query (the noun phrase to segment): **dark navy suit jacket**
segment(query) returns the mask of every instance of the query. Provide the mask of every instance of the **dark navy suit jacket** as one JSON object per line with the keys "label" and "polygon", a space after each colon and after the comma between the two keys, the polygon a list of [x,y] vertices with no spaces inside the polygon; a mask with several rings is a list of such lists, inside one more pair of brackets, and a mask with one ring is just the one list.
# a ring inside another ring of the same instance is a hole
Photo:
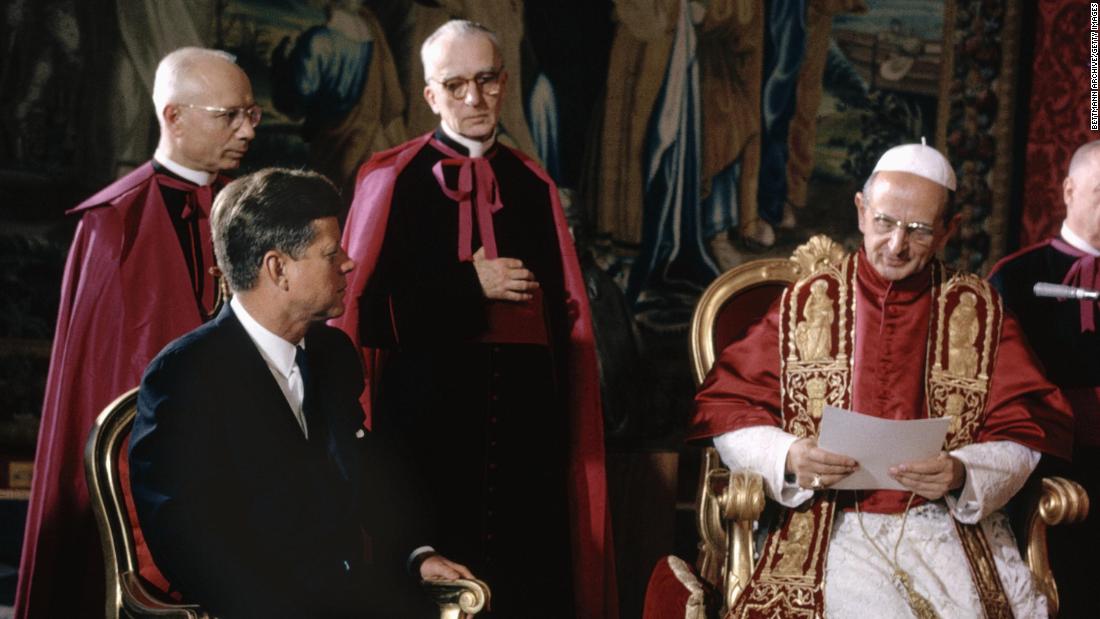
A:
{"label": "dark navy suit jacket", "polygon": [[[367,607],[385,608],[379,600],[396,590],[387,580],[408,580],[402,563],[413,546],[406,535],[375,529],[373,551],[367,554],[364,531],[372,529],[370,489],[364,489],[364,461],[375,451],[370,434],[357,438],[364,417],[358,399],[364,385],[360,362],[350,340],[339,330],[317,324],[305,336],[309,370],[306,438],[262,356],[228,305],[215,319],[170,344],[153,360],[143,377],[130,447],[131,484],[140,522],[155,561],[178,592],[221,616],[368,616]],[[375,503],[388,510],[401,507],[374,495]]]}

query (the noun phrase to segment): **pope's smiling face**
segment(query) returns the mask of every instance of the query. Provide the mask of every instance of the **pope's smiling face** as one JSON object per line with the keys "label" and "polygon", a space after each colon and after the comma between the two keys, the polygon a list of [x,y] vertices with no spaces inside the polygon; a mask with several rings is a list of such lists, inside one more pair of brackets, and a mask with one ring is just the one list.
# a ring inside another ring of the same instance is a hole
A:
{"label": "pope's smiling face", "polygon": [[866,193],[860,192],[855,195],[859,225],[867,258],[878,273],[887,281],[899,281],[921,271],[944,245],[959,222],[957,215],[948,222],[942,220],[947,200],[947,190],[935,182],[908,172],[883,171],[876,173]]}

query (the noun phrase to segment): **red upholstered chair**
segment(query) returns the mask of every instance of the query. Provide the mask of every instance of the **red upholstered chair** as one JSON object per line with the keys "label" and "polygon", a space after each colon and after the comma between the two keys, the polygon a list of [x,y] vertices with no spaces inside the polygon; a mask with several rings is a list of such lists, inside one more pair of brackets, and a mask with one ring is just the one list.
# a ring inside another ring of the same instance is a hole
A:
{"label": "red upholstered chair", "polygon": [[647,603],[645,610],[645,619],[706,619],[714,614],[717,597],[708,582],[700,580],[690,565],[676,556],[666,556],[661,559],[653,570],[647,588],[647,592],[663,592],[660,602],[651,606]]}
{"label": "red upholstered chair", "polygon": [[[117,398],[98,416],[87,442],[85,452],[85,472],[93,509],[99,530],[104,557],[106,577],[106,619],[158,617],[185,619],[207,619],[211,616],[196,605],[180,603],[178,595],[172,594],[168,582],[156,567],[144,543],[131,496],[128,475],[127,442],[136,412],[138,388],[134,388]],[[422,585],[439,607],[441,619],[459,619],[471,617],[486,607],[491,592],[484,582],[473,580],[425,581]]]}
{"label": "red upholstered chair", "polygon": [[[714,447],[704,449],[696,502],[697,528],[700,537],[698,558],[693,570],[676,557],[662,558],[654,569],[646,593],[644,619],[715,616],[718,608],[726,609],[743,588],[753,570],[752,524],[765,508],[761,477],[744,471],[734,475],[722,465]],[[800,265],[787,259],[765,259],[742,264],[719,276],[704,292],[697,304],[689,332],[692,364],[696,385],[701,383],[720,351],[727,345],[743,336],[749,327],[763,316],[788,285],[799,277]],[[711,598],[707,615],[700,615],[699,591],[710,592]],[[673,570],[672,565],[680,565],[683,569]]]}
{"label": "red upholstered chair", "polygon": [[800,268],[796,262],[786,259],[764,259],[746,263],[733,268],[716,278],[704,292],[697,303],[689,333],[694,376],[697,387],[702,382],[718,354],[729,344],[743,336],[751,325],[761,319],[787,286],[799,278]]}
{"label": "red upholstered chair", "polygon": [[168,582],[153,563],[136,522],[136,513],[129,489],[127,449],[125,449],[135,414],[138,390],[134,388],[113,401],[97,418],[85,447],[85,472],[90,496],[100,535],[104,558],[106,581],[106,618],[152,616],[193,619],[210,617],[197,606],[181,604],[169,594]]}
{"label": "red upholstered chair", "polygon": [[[705,448],[696,501],[699,552],[694,571],[686,574],[679,570],[672,579],[664,558],[657,564],[646,593],[644,619],[661,619],[674,616],[696,617],[687,591],[712,588],[718,598],[715,611],[707,616],[722,616],[744,588],[752,574],[755,561],[751,528],[762,512],[766,501],[761,477],[753,472],[726,470],[713,447]],[[791,259],[764,259],[741,264],[717,278],[702,295],[696,307],[689,333],[695,383],[700,385],[719,353],[762,317],[788,285],[823,263],[841,260],[845,251],[827,237],[818,236],[796,249]],[[1015,531],[1024,555],[1039,588],[1047,598],[1052,617],[1057,614],[1058,594],[1046,553],[1046,526],[1082,521],[1088,513],[1089,499],[1080,484],[1058,477],[1034,479],[1017,500],[1022,500],[1024,519]]]}

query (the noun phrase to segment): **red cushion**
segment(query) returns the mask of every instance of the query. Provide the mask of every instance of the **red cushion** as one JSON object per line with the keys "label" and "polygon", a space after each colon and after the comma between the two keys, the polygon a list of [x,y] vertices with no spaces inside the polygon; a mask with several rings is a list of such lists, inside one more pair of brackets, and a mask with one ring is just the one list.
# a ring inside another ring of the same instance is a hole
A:
{"label": "red cushion", "polygon": [[763,317],[774,302],[779,299],[787,284],[782,282],[775,282],[758,285],[741,291],[725,303],[719,311],[714,324],[713,339],[716,353],[721,351],[728,345],[743,336],[749,327]]}
{"label": "red cushion", "polygon": [[178,602],[182,599],[178,593],[172,592],[170,584],[153,561],[152,557],[139,524],[136,508],[132,496],[129,476],[128,455],[128,446],[129,440],[127,436],[120,451],[118,463],[119,477],[122,493],[126,507],[131,528],[138,565],[138,573],[146,581],[157,589],[154,593],[158,592]]}
{"label": "red cushion", "polygon": [[652,572],[646,591],[643,619],[705,619],[716,615],[713,602],[715,598],[712,588],[698,577],[693,567],[675,556],[667,556],[658,561]]}

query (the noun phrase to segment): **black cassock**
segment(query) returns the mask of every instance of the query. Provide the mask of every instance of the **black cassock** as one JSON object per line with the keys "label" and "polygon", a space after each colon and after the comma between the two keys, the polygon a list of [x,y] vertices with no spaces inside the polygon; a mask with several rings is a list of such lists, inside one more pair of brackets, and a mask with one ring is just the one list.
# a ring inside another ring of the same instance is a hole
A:
{"label": "black cassock", "polygon": [[[1021,251],[1004,259],[994,269],[989,279],[1002,295],[1007,308],[1015,314],[1051,381],[1063,390],[1073,405],[1075,420],[1075,442],[1072,464],[1043,462],[1042,468],[1050,472],[1068,476],[1083,485],[1094,503],[1100,498],[1100,409],[1094,397],[1100,384],[1100,335],[1095,331],[1081,332],[1081,302],[1035,297],[1032,288],[1036,282],[1061,283],[1078,258],[1063,252],[1048,242]],[[1092,592],[1100,575],[1095,556],[1080,550],[1100,548],[1100,519],[1093,508],[1083,524],[1055,527],[1049,533],[1053,567],[1061,599],[1061,615],[1069,617],[1100,616],[1100,598]]]}
{"label": "black cassock", "polygon": [[[508,149],[493,147],[486,155],[496,176],[503,208],[492,217],[499,256],[520,259],[540,283],[543,315],[548,336],[545,344],[480,341],[488,327],[486,303],[473,263],[458,260],[459,214],[455,200],[445,196],[431,168],[447,156],[433,147],[423,148],[399,175],[378,265],[360,300],[360,335],[364,345],[389,351],[382,371],[373,422],[375,433],[400,440],[418,459],[435,516],[433,545],[443,554],[465,564],[491,585],[493,617],[572,617],[571,559],[567,495],[568,417],[558,379],[563,374],[564,354],[569,335],[559,251],[547,185]],[[438,130],[434,137],[461,154],[469,152]],[[456,168],[442,168],[449,187],[457,186]],[[472,249],[481,246],[477,226],[473,225]]]}

